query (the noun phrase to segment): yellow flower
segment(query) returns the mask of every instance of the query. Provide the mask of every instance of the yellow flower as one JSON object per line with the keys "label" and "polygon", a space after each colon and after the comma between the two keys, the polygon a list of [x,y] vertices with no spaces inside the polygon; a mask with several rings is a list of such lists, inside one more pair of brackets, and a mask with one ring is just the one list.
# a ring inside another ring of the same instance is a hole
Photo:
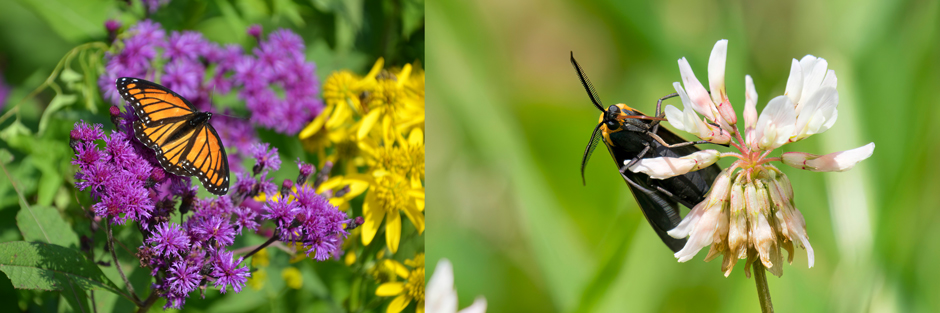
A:
{"label": "yellow flower", "polygon": [[294,267],[286,267],[281,273],[282,278],[284,279],[288,287],[295,289],[300,289],[303,285],[303,278],[300,271]]}
{"label": "yellow flower", "polygon": [[251,276],[247,279],[247,285],[254,290],[261,290],[263,287],[267,278],[266,270],[262,269],[258,269],[257,271],[253,272]]}
{"label": "yellow flower", "polygon": [[[353,174],[351,175],[339,175],[330,177],[317,188],[316,193],[321,194],[327,190],[333,190],[333,196],[329,200],[330,204],[342,211],[348,210],[349,206],[349,201],[366,191],[369,186],[369,176],[365,174]],[[349,190],[342,194],[337,194],[341,190],[348,186]]]}
{"label": "yellow flower", "polygon": [[269,255],[267,251],[267,248],[263,248],[252,256],[251,263],[252,267],[267,267],[270,263],[269,259]]}
{"label": "yellow flower", "polygon": [[418,253],[413,259],[405,261],[405,265],[411,268],[410,270],[396,261],[388,260],[394,262],[395,272],[397,276],[402,278],[405,282],[387,282],[380,285],[376,291],[376,296],[396,296],[388,306],[386,313],[399,313],[413,301],[417,304],[416,312],[423,313],[425,304],[425,280],[424,257],[424,253]]}
{"label": "yellow flower", "polygon": [[423,233],[425,227],[424,216],[418,206],[419,201],[423,208],[424,195],[424,187],[414,188],[404,176],[382,169],[373,170],[373,176],[370,182],[370,190],[366,196],[363,206],[364,223],[362,227],[362,241],[364,245],[368,245],[376,235],[380,222],[385,219],[385,227],[386,243],[392,253],[396,253],[400,241],[401,233],[401,220],[400,215],[402,211],[415,226],[419,233]]}
{"label": "yellow flower", "polygon": [[377,77],[375,87],[365,100],[367,113],[362,120],[357,132],[357,138],[361,140],[366,137],[380,119],[383,125],[390,125],[399,131],[405,131],[415,126],[423,124],[425,116],[423,92],[417,94],[405,86],[423,86],[424,73],[414,79],[423,80],[419,83],[409,84],[412,68],[412,64],[407,64],[396,74],[391,72]]}
{"label": "yellow flower", "polygon": [[398,281],[396,273],[398,271],[402,271],[407,272],[407,269],[400,263],[394,260],[377,258],[376,265],[371,269],[371,274],[376,282],[380,283],[394,282]]}

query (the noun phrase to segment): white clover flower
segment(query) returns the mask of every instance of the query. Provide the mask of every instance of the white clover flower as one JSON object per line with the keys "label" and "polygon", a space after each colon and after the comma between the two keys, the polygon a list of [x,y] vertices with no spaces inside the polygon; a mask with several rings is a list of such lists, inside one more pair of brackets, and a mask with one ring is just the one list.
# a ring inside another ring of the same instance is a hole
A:
{"label": "white clover flower", "polygon": [[438,262],[433,275],[427,283],[424,311],[428,313],[485,313],[487,304],[486,299],[481,296],[477,298],[472,305],[459,311],[457,310],[458,300],[457,294],[454,285],[453,269],[451,263],[446,259],[441,259]]}
{"label": "white clover flower", "polygon": [[722,157],[733,157],[738,159],[717,177],[704,201],[695,206],[692,210],[669,235],[678,238],[690,237],[685,246],[674,255],[681,263],[690,260],[705,246],[711,245],[706,262],[724,254],[722,270],[727,277],[739,259],[747,259],[747,264],[760,261],[773,275],[782,276],[782,249],[788,251],[788,263],[793,261],[794,245],[806,249],[809,267],[814,266],[814,251],[809,241],[803,216],[795,207],[793,191],[787,176],[769,162],[779,161],[799,169],[834,172],[844,171],[873,155],[874,143],[850,150],[822,155],[788,151],[780,157],[769,157],[771,152],[787,143],[798,141],[831,128],[838,117],[837,77],[825,59],[809,55],[799,60],[792,60],[785,93],[770,100],[758,116],[756,108],[758,97],[752,77],[745,76],[744,130],[740,131],[736,125],[737,118],[727,96],[724,80],[728,40],[720,40],[714,45],[708,65],[710,94],[696,78],[686,58],[678,60],[682,84],[673,83],[685,110],[669,105],[665,110],[667,121],[677,128],[691,133],[706,141],[734,146],[739,152],[720,153],[715,150],[704,150],[682,157],[647,158],[637,162],[628,170],[645,173],[655,179],[664,179],[697,170],[712,164]]}

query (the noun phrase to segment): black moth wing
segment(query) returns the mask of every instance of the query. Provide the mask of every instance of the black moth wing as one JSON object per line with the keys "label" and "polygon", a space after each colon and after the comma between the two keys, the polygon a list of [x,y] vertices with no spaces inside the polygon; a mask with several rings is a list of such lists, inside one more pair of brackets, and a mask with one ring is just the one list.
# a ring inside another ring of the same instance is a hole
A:
{"label": "black moth wing", "polygon": [[[627,182],[646,219],[660,238],[672,251],[677,252],[685,246],[687,239],[677,239],[670,236],[666,233],[677,226],[681,221],[679,203],[690,208],[704,200],[713,182],[721,170],[716,164],[703,169],[663,180],[652,179],[646,174],[627,171],[622,175],[625,180],[629,179],[648,191],[642,190]],[[632,140],[636,140],[637,136],[642,136],[653,149],[646,154],[643,158],[662,157],[681,157],[700,150],[693,145],[671,148],[665,147],[650,137],[640,133],[632,132],[620,132],[619,136],[631,136]],[[619,147],[613,147],[608,144],[608,149],[618,169],[637,156],[639,151],[633,151]],[[661,126],[657,129],[657,135],[667,143],[674,144],[687,142],[682,138]],[[659,191],[657,186],[670,192],[672,196]]]}

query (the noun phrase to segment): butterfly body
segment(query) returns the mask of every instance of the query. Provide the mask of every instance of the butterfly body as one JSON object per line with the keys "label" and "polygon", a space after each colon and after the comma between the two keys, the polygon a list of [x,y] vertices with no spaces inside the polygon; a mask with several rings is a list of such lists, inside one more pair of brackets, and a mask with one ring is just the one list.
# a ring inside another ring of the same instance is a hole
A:
{"label": "butterfly body", "polygon": [[131,107],[138,118],[133,124],[135,136],[139,141],[156,152],[157,160],[166,171],[179,176],[197,176],[209,192],[219,195],[227,194],[229,183],[229,171],[227,158],[224,148],[216,130],[209,124],[212,114],[208,112],[198,112],[189,101],[170,90],[158,84],[137,78],[123,77],[117,79],[116,84],[118,91]]}

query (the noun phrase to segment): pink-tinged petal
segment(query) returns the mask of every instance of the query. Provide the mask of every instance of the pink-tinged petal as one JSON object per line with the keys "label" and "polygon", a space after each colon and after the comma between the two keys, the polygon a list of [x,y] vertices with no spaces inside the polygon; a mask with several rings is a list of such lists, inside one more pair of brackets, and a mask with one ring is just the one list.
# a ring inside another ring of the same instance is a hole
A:
{"label": "pink-tinged petal", "polygon": [[668,121],[672,126],[695,135],[700,138],[705,140],[709,140],[711,131],[703,121],[698,116],[693,109],[694,105],[690,100],[688,95],[677,81],[673,85],[684,106],[684,110],[680,111],[675,106],[667,105],[665,112]]}
{"label": "pink-tinged petal", "polygon": [[680,74],[685,88],[691,101],[693,109],[707,118],[712,121],[716,121],[716,117],[714,113],[716,110],[715,105],[712,101],[708,92],[695,76],[687,60],[683,56],[678,62],[680,70]]}
{"label": "pink-tinged petal", "polygon": [[708,65],[708,74],[712,103],[722,103],[725,98],[727,100],[725,84],[725,74],[727,50],[728,40],[724,39],[716,42],[711,52]]}
{"label": "pink-tinged petal", "polygon": [[720,103],[727,98],[725,88],[725,73],[727,50],[728,40],[723,39],[716,42],[710,55],[708,66],[709,83],[711,92],[711,98],[714,103]]}
{"label": "pink-tinged petal", "polygon": [[685,262],[691,259],[705,246],[712,244],[714,238],[714,234],[718,226],[718,219],[721,214],[722,202],[719,202],[715,205],[705,207],[701,217],[695,224],[688,240],[685,246],[679,251],[674,254],[679,262]]}
{"label": "pink-tinged petal", "polygon": [[[746,258],[747,242],[748,235],[747,228],[746,201],[743,186],[739,180],[731,186],[730,195],[729,228],[728,241],[729,249],[729,253],[732,258],[738,259],[742,259]],[[730,274],[730,269],[725,275]]]}
{"label": "pink-tinged petal", "polygon": [[[736,114],[728,98],[725,83],[725,74],[727,50],[728,40],[724,39],[718,41],[713,48],[709,59],[708,68],[709,82],[711,93],[710,92],[711,99],[715,106],[719,115],[724,119],[727,124],[731,125],[737,122]],[[726,130],[731,131],[731,127],[727,127]]]}
{"label": "pink-tinged petal", "polygon": [[[671,157],[647,158],[641,159],[628,169],[637,173],[644,173],[655,179],[664,179],[684,174],[704,168],[713,164],[720,158],[720,151],[710,149],[695,152],[686,156],[677,158]],[[628,159],[625,164],[630,162]]]}
{"label": "pink-tinged petal", "polygon": [[800,99],[803,87],[803,77],[802,68],[800,62],[795,59],[793,59],[791,63],[791,69],[786,86],[785,95],[789,97],[794,104],[798,103]]}
{"label": "pink-tinged petal", "polygon": [[792,167],[818,172],[839,172],[851,169],[859,162],[868,158],[872,155],[875,146],[873,142],[858,148],[832,153],[821,156],[800,152],[787,152],[782,155],[782,162]]}
{"label": "pink-tinged petal", "polygon": [[778,96],[771,100],[761,113],[755,129],[755,141],[749,143],[752,148],[762,150],[769,150],[777,148],[787,142],[793,132],[796,116],[792,103],[788,97],[784,96]]}
{"label": "pink-tinged petal", "polygon": [[745,100],[745,106],[743,111],[745,123],[745,129],[748,130],[754,129],[758,117],[756,109],[756,104],[758,100],[758,95],[751,76],[746,75],[745,80],[746,87]]}
{"label": "pink-tinged petal", "polygon": [[667,234],[674,238],[680,239],[688,236],[694,228],[698,221],[704,213],[705,203],[704,201],[695,205],[692,209],[674,229],[668,231]]}
{"label": "pink-tinged petal", "polygon": [[675,228],[667,232],[671,237],[678,238],[685,238],[694,228],[698,221],[702,216],[706,206],[722,205],[723,202],[728,201],[731,183],[730,178],[733,171],[725,168],[714,181],[712,187],[705,200],[697,204],[692,210]]}

